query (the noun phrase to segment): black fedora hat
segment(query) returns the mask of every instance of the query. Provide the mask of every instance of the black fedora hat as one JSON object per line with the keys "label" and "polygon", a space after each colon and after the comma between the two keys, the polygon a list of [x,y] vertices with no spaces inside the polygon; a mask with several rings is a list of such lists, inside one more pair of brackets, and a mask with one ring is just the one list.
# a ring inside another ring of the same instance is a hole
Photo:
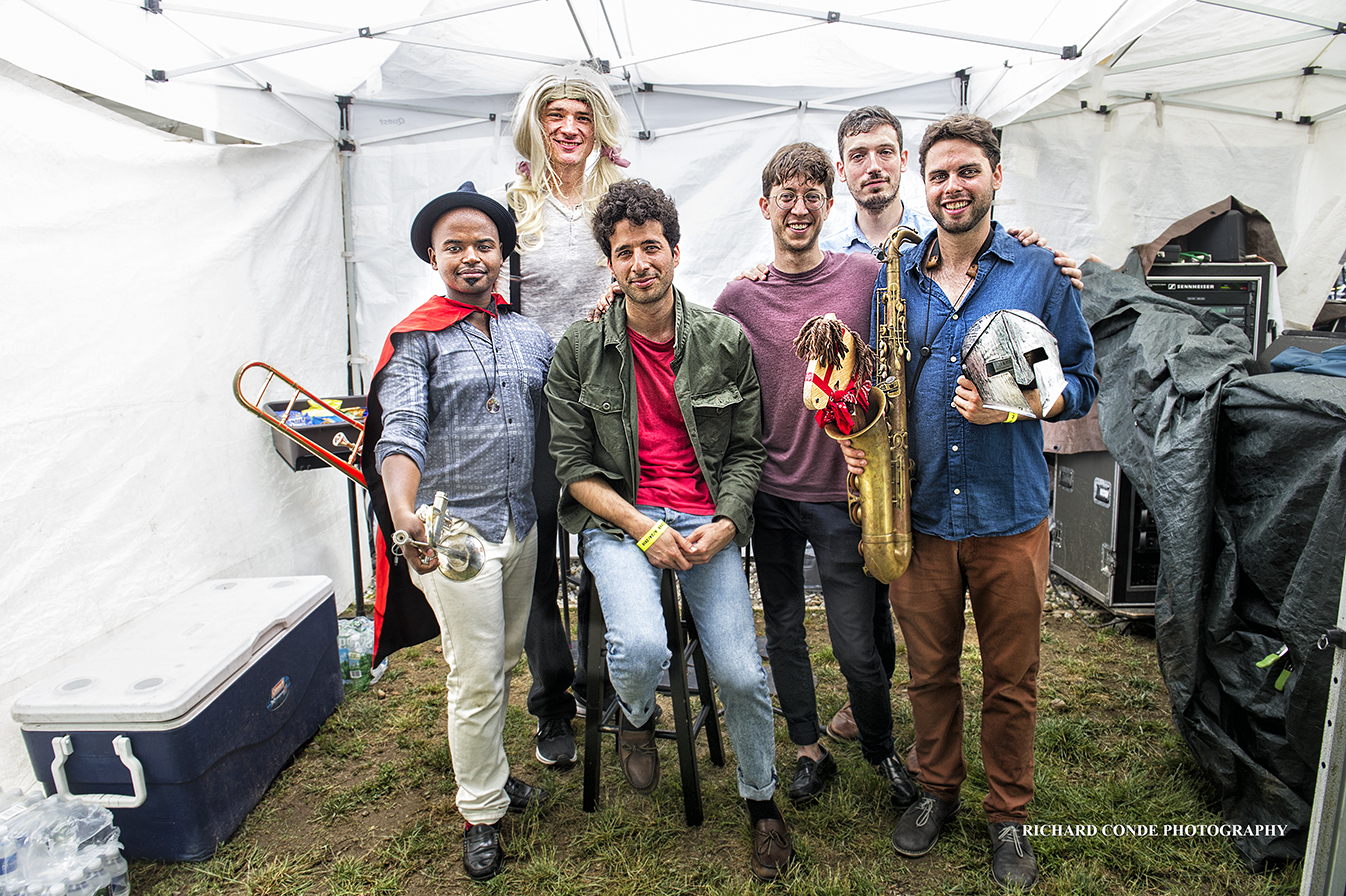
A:
{"label": "black fedora hat", "polygon": [[502,257],[508,257],[514,250],[517,237],[515,224],[509,211],[498,202],[476,191],[473,181],[466,181],[456,191],[444,194],[432,200],[421,209],[414,220],[410,233],[412,246],[418,258],[428,263],[433,229],[438,220],[446,213],[454,209],[464,207],[474,208],[487,214],[496,224],[501,245]]}

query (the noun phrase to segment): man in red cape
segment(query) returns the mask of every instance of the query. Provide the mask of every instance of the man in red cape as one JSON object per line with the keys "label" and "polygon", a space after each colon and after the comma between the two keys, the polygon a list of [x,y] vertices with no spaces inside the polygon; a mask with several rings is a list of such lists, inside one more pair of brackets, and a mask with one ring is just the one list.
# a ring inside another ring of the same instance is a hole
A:
{"label": "man in red cape", "polygon": [[[466,874],[477,881],[495,876],[503,866],[500,822],[507,811],[522,811],[545,800],[545,793],[512,776],[502,740],[511,672],[521,656],[531,601],[537,548],[537,510],[532,494],[535,422],[542,409],[542,387],[555,344],[536,323],[513,312],[491,289],[516,239],[514,223],[504,206],[476,192],[470,182],[429,202],[416,217],[411,233],[413,249],[438,272],[446,288],[392,329],[372,380],[362,465],[379,525],[376,565],[376,662],[400,648],[439,636],[447,666],[448,736],[457,789],[457,806],[466,822],[463,851]],[[442,494],[445,515],[460,521],[483,559],[476,573],[449,575],[414,508],[435,503]],[[390,543],[399,531],[411,539],[393,554]]]}

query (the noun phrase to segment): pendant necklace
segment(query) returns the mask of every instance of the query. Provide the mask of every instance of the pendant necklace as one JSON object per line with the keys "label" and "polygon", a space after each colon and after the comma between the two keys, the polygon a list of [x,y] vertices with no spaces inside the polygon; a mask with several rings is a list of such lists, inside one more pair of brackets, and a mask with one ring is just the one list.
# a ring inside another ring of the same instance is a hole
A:
{"label": "pendant necklace", "polygon": [[[495,393],[495,386],[498,376],[497,360],[492,342],[492,375],[487,379],[488,391],[488,397],[485,403],[486,410],[493,415],[501,411],[501,404]],[[467,342],[483,373],[483,377],[487,378],[484,363],[477,352],[469,335],[465,331],[460,333]]]}

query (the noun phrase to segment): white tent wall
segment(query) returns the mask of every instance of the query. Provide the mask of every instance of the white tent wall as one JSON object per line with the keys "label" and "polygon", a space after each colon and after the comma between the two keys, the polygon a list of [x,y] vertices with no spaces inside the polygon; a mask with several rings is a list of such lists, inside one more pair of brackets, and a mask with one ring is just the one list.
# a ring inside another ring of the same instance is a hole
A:
{"label": "white tent wall", "polygon": [[[1311,127],[1235,113],[1165,106],[1160,124],[1153,103],[1137,103],[1104,114],[1086,112],[1013,124],[1004,129],[1005,182],[998,199],[998,217],[1030,222],[1054,244],[1082,260],[1092,251],[1112,265],[1120,265],[1131,246],[1155,240],[1170,224],[1230,195],[1262,212],[1272,224],[1289,265],[1277,282],[1287,327],[1310,328],[1339,270],[1346,243],[1346,184],[1340,167],[1346,156],[1346,120],[1330,120]],[[1071,91],[1054,103],[1070,106]]]}
{"label": "white tent wall", "polygon": [[9,709],[18,694],[67,658],[175,594],[206,578],[320,573],[333,578],[340,598],[350,599],[352,587],[345,479],[333,472],[293,473],[273,451],[267,426],[237,406],[229,387],[241,362],[267,359],[314,389],[345,393],[346,311],[338,169],[331,143],[223,147],[179,140],[121,118],[0,62],[0,105],[7,120],[0,137],[0,261],[7,279],[0,300],[0,358],[7,381],[5,491],[0,497],[0,657],[0,786],[25,785],[34,780]]}

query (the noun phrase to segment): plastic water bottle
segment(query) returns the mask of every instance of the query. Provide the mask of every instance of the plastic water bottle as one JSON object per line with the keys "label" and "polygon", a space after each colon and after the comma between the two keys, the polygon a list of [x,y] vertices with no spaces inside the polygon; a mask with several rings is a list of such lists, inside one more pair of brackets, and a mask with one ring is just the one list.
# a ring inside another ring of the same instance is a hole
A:
{"label": "plastic water bottle", "polygon": [[108,896],[129,896],[130,891],[129,882],[129,865],[119,851],[118,844],[114,843],[104,848],[103,857],[103,870],[109,875],[109,883],[107,888]]}
{"label": "plastic water bottle", "polygon": [[17,843],[6,825],[0,825],[0,894],[6,893],[6,885],[18,882],[17,871]]}

